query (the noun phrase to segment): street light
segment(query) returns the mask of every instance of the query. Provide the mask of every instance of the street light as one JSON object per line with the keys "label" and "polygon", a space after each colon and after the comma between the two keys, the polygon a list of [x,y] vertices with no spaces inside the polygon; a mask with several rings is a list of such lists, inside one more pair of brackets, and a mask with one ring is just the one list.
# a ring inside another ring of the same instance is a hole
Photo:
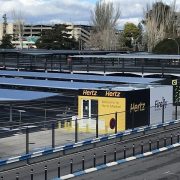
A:
{"label": "street light", "polygon": [[173,38],[167,38],[170,40],[174,40],[174,41],[177,45],[178,50],[177,48],[178,51],[177,52],[178,56],[180,53],[180,48],[179,44],[177,40]]}

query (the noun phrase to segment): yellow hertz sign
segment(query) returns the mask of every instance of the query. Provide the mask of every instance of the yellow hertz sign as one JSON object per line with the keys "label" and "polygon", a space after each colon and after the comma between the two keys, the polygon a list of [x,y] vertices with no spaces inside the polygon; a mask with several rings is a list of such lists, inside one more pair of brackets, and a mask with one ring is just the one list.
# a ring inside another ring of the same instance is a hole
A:
{"label": "yellow hertz sign", "polygon": [[176,86],[177,84],[177,80],[172,80],[172,85]]}

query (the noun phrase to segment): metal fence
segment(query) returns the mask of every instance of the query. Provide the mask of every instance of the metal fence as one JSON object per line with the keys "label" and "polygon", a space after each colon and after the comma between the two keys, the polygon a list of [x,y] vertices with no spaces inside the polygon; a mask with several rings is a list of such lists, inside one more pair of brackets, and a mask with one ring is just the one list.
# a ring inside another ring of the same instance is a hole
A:
{"label": "metal fence", "polygon": [[[107,163],[114,162],[121,160],[124,162],[129,161],[125,159],[131,157],[137,157],[133,159],[143,157],[143,153],[150,152],[149,155],[164,151],[167,149],[171,149],[175,147],[179,146],[180,141],[180,137],[179,133],[174,133],[160,138],[158,137],[150,137],[147,139],[141,140],[137,142],[133,142],[129,144],[121,144],[121,147],[118,143],[109,149],[105,146],[100,154],[95,151],[90,154],[90,156],[85,156],[81,154],[78,158],[69,158],[66,164],[62,159],[58,159],[53,163],[56,163],[52,174],[52,168],[48,164],[48,162],[43,163],[38,169],[35,169],[33,165],[26,169],[20,168],[12,172],[15,172],[9,176],[8,172],[4,172],[0,173],[1,180],[5,180],[11,177],[11,179],[22,180],[26,179],[34,180],[39,178],[45,180],[49,179],[53,179],[54,176],[59,178],[66,175],[84,171],[85,169],[92,168],[101,169],[102,165],[106,165]],[[177,146],[173,146],[174,143]],[[26,170],[28,172],[23,172]],[[155,153],[152,152],[155,151]]]}
{"label": "metal fence", "polygon": [[[40,108],[29,106],[28,105],[20,109],[21,106],[16,106],[14,110],[15,114],[13,114],[13,121],[9,123],[9,109],[4,104],[4,112],[1,104],[0,135],[0,159],[4,159],[8,157],[15,156],[26,153],[37,151],[43,149],[53,148],[57,146],[76,142],[81,141],[86,139],[90,139],[104,135],[108,135],[113,134],[126,129],[125,120],[123,120],[127,112],[117,112],[109,114],[97,115],[93,117],[89,117],[79,118],[76,113],[68,112],[68,108],[66,114],[64,111],[60,112],[60,109],[52,108]],[[180,116],[179,111],[179,107],[173,106],[171,103],[166,105],[158,108],[154,107],[147,108],[146,111],[150,112],[150,117],[146,125],[161,123],[174,120],[179,119]],[[131,123],[129,127],[134,129],[137,125],[137,122],[134,122],[134,115],[132,114],[128,119]],[[6,118],[3,122],[3,115]]]}
{"label": "metal fence", "polygon": [[110,72],[118,72],[122,73],[131,72],[139,72],[143,74],[146,73],[159,73],[163,76],[166,73],[180,73],[179,65],[179,61],[170,60],[166,59],[162,60],[153,59],[149,60],[139,59],[140,60],[134,59],[110,59],[88,58],[85,59],[81,58],[73,58],[69,62],[67,56],[63,55],[59,55],[47,56],[44,55],[40,56],[31,56],[27,54],[18,54],[20,55],[12,54],[0,54],[0,68],[7,69],[30,70],[53,71],[60,72],[67,71],[65,72],[80,71],[84,71],[89,72],[98,71],[103,73]]}

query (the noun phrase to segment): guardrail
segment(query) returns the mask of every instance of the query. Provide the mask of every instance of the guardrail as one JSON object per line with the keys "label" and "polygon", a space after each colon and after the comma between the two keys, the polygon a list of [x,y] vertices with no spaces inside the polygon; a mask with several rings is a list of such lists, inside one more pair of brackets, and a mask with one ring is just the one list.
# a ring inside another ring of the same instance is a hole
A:
{"label": "guardrail", "polygon": [[[57,178],[53,178],[52,180],[63,180],[84,175],[93,172],[108,168],[113,166],[118,165],[134,160],[147,157],[155,154],[169,150],[175,148],[180,147],[180,141],[179,134],[177,134],[177,136],[172,137],[172,135],[168,138],[170,138],[169,144],[166,138],[162,138],[155,141],[154,142],[150,140],[146,146],[142,141],[139,147],[134,144],[130,147],[128,148],[127,149],[125,145],[122,152],[123,156],[117,156],[118,152],[119,151],[114,150],[112,158],[111,155],[104,150],[104,154],[100,157],[95,153],[93,155],[91,159],[87,159],[87,157],[83,156],[82,157],[82,161],[80,161],[81,168],[74,167],[78,165],[75,161],[74,163],[73,157],[69,162],[69,168],[67,165],[67,169],[69,169],[70,174],[68,174],[61,176],[63,167],[61,164],[60,160],[59,160],[55,169],[57,168],[57,172],[58,176]],[[52,169],[49,172],[49,169],[47,163],[45,163],[43,171],[40,176],[46,180],[47,180]],[[36,174],[32,165],[31,168],[28,172],[29,173],[26,177],[26,179],[29,179],[34,180],[36,175]],[[14,175],[16,179],[17,180],[24,179],[22,175],[22,170],[18,169],[12,171],[15,171]],[[7,178],[5,174],[1,174],[0,178],[2,179],[0,180]],[[94,164],[90,165],[86,170],[87,165],[92,159],[93,163]],[[159,140],[164,144],[160,147],[159,145],[160,141]],[[98,164],[99,160],[99,158],[103,160]],[[157,144],[152,148],[153,143]],[[109,157],[110,155],[111,159]]]}
{"label": "guardrail", "polygon": [[[29,160],[35,158],[38,162],[37,157],[38,157],[42,158],[41,161],[46,154],[46,158],[45,158],[47,161],[47,155],[51,155],[57,153],[59,153],[57,155],[49,158],[55,158],[56,156],[60,157],[60,151],[62,156],[63,155],[68,154],[68,151],[72,151],[71,152],[77,148],[78,151],[80,151],[84,150],[86,146],[90,145],[99,145],[96,143],[100,143],[101,146],[103,142],[107,143],[107,141],[113,140],[117,138],[121,138],[131,135],[137,134],[142,132],[143,134],[148,133],[148,131],[156,130],[159,128],[167,128],[167,126],[175,125],[179,123],[180,123],[180,120],[176,120],[174,121],[166,122],[162,124],[157,124],[150,126],[146,126],[144,127],[127,130],[123,132],[121,132],[107,136],[103,136],[98,138],[90,139],[76,143],[66,145],[53,148],[50,148],[42,150],[35,152],[30,153],[19,156],[8,158],[4,160],[0,160],[0,167],[3,167],[4,165],[8,165],[13,163],[22,161],[26,161],[26,163],[29,163]],[[139,137],[141,135],[140,133]],[[93,146],[92,147],[89,148],[93,148]],[[83,149],[78,149],[81,148]]]}
{"label": "guardrail", "polygon": [[105,164],[94,167],[84,170],[80,171],[70,174],[60,177],[58,177],[51,180],[64,180],[80,176],[97,171],[111,167],[125,163],[131,161],[138,159],[144,158],[152,155],[157,154],[161,152],[162,152],[175,148],[180,147],[180,143],[178,143],[180,142],[176,143],[172,145],[166,146],[168,147],[164,147],[157,149],[155,149],[155,150],[143,153],[133,156],[127,158],[121,159],[120,160],[107,163],[105,163]]}

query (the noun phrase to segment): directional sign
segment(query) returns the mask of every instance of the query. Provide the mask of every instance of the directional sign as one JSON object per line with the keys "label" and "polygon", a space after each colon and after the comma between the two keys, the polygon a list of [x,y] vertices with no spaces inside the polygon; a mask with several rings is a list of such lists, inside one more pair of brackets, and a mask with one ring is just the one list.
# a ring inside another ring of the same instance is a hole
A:
{"label": "directional sign", "polygon": [[172,80],[173,90],[173,104],[179,106],[180,106],[180,84],[178,80],[176,79],[177,80]]}
{"label": "directional sign", "polygon": [[178,82],[177,78],[176,80],[172,80],[172,85],[175,86],[176,86]]}

